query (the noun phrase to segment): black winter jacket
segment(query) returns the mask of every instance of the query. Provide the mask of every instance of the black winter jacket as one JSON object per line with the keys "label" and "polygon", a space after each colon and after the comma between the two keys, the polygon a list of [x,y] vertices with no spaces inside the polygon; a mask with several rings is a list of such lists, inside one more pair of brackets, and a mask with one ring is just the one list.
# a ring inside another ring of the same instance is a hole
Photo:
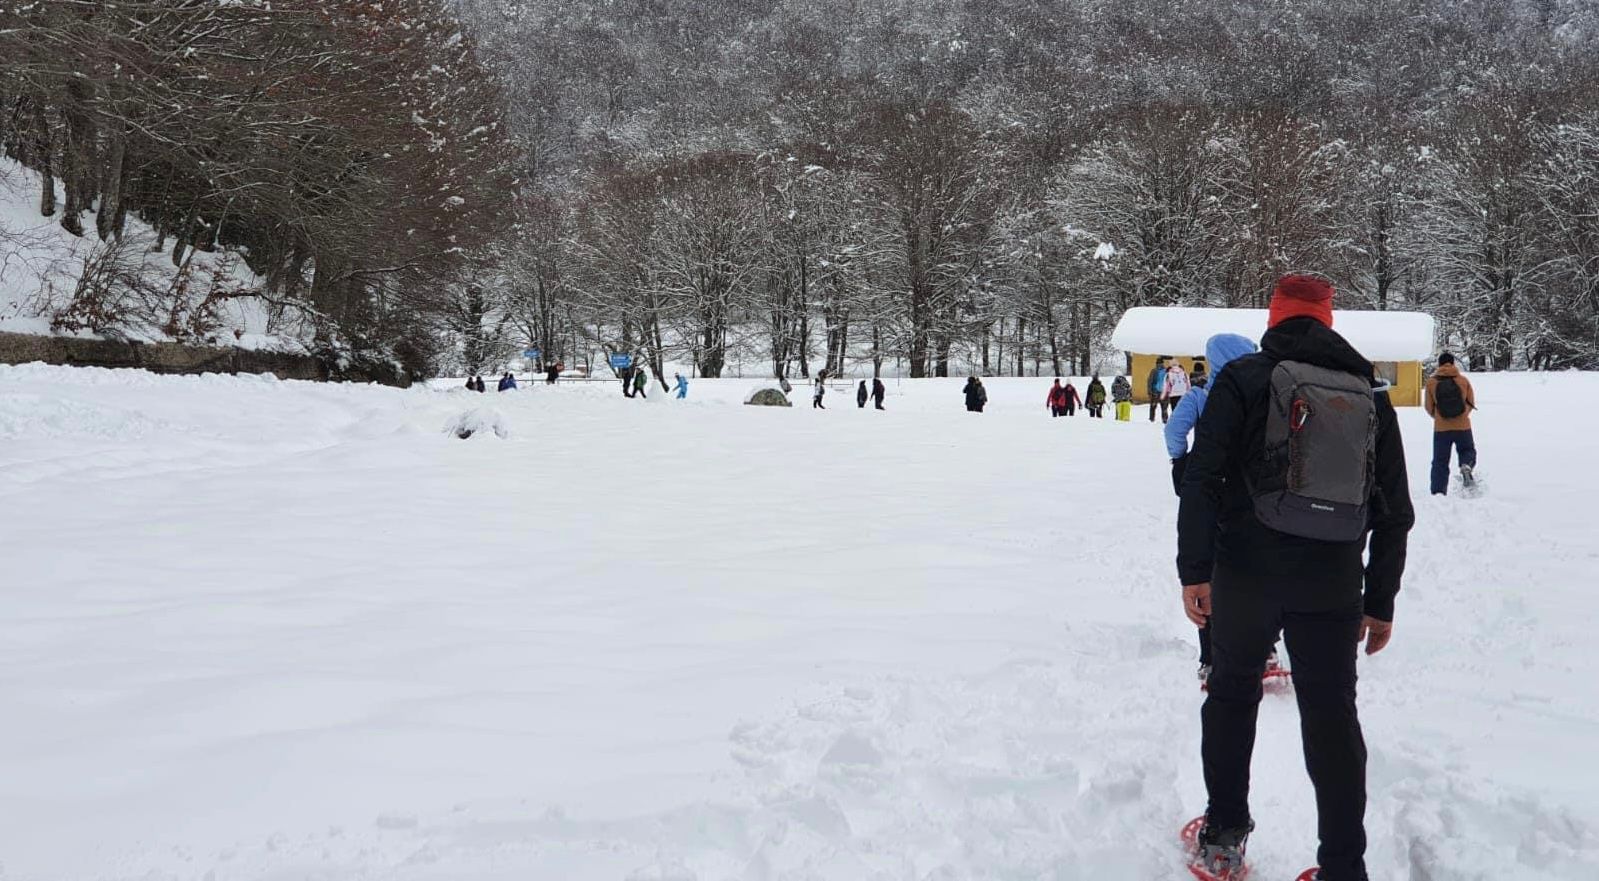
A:
{"label": "black winter jacket", "polygon": [[[1196,427],[1194,447],[1188,456],[1180,494],[1178,572],[1184,586],[1209,582],[1218,567],[1293,593],[1296,606],[1332,609],[1362,592],[1365,614],[1390,622],[1405,565],[1408,532],[1415,522],[1397,417],[1385,391],[1377,391],[1376,476],[1366,538],[1348,543],[1318,541],[1277,532],[1258,522],[1244,480],[1244,466],[1263,451],[1271,375],[1278,361],[1294,360],[1365,376],[1377,388],[1372,365],[1335,332],[1310,317],[1285,321],[1264,334],[1261,352],[1232,361],[1213,381],[1206,407]],[[1369,559],[1362,560],[1369,539]]]}
{"label": "black winter jacket", "polygon": [[977,379],[969,379],[963,390],[965,397],[966,406],[970,409],[975,409],[986,404],[988,396],[983,385]]}

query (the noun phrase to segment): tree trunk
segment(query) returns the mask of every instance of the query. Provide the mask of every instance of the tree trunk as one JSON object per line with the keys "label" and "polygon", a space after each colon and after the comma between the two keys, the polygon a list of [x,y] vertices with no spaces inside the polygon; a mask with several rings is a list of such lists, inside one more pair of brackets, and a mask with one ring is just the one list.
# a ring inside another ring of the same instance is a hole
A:
{"label": "tree trunk", "polygon": [[1027,322],[1025,316],[1017,316],[1017,327],[1016,376],[1020,377],[1025,376],[1025,355],[1026,351],[1025,338]]}
{"label": "tree trunk", "polygon": [[797,352],[801,377],[808,379],[810,375],[808,359],[809,337],[809,323],[808,310],[801,304],[798,323],[799,331],[799,338],[797,342]]}

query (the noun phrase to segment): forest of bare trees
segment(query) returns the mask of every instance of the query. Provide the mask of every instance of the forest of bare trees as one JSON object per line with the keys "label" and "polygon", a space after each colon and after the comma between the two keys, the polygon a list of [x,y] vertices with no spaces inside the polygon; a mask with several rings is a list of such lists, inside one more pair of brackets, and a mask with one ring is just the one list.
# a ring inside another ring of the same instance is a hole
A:
{"label": "forest of bare trees", "polygon": [[1115,0],[726,0],[456,0],[504,84],[512,139],[524,149],[515,262],[492,297],[512,318],[507,348],[531,342],[566,359],[595,348],[690,362],[711,377],[733,362],[795,373],[899,367],[910,375],[1084,371],[1106,356],[1107,334],[1124,308],[1145,304],[1260,305],[1274,276],[1288,269],[1317,269],[1337,281],[1345,308],[1422,309],[1438,315],[1446,339],[1482,368],[1599,366],[1599,11],[1579,0]]}
{"label": "forest of bare trees", "polygon": [[262,2],[52,0],[0,7],[0,146],[65,187],[66,204],[41,206],[68,227],[92,204],[103,238],[131,211],[159,226],[180,261],[186,248],[237,248],[270,283],[267,294],[345,345],[411,353],[417,362],[489,370],[526,346],[571,363],[618,350],[716,377],[733,366],[785,375],[899,370],[910,376],[1079,372],[1113,363],[1107,336],[1124,308],[1166,304],[1259,305],[1279,272],[1316,269],[1337,282],[1343,308],[1422,309],[1438,316],[1444,339],[1481,369],[1599,367],[1599,10],[1584,0],[627,0],[278,0]]}

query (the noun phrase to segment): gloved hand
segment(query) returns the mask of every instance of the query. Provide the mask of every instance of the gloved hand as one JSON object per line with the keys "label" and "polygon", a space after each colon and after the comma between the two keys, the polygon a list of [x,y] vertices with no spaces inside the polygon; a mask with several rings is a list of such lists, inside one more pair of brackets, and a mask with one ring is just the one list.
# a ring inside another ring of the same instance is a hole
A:
{"label": "gloved hand", "polygon": [[1186,468],[1186,453],[1185,455],[1171,460],[1172,468],[1172,478],[1175,492],[1180,498],[1183,480]]}

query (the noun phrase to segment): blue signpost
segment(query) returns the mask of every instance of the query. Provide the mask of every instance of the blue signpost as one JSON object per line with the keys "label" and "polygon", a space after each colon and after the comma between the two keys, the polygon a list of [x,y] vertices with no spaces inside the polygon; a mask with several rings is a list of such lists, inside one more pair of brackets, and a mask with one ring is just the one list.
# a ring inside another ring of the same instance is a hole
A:
{"label": "blue signpost", "polygon": [[632,362],[632,356],[628,354],[611,354],[609,361],[611,367],[616,370],[622,370],[631,366]]}
{"label": "blue signpost", "polygon": [[532,362],[537,362],[540,360],[541,352],[538,348],[528,348],[523,353],[524,358]]}

